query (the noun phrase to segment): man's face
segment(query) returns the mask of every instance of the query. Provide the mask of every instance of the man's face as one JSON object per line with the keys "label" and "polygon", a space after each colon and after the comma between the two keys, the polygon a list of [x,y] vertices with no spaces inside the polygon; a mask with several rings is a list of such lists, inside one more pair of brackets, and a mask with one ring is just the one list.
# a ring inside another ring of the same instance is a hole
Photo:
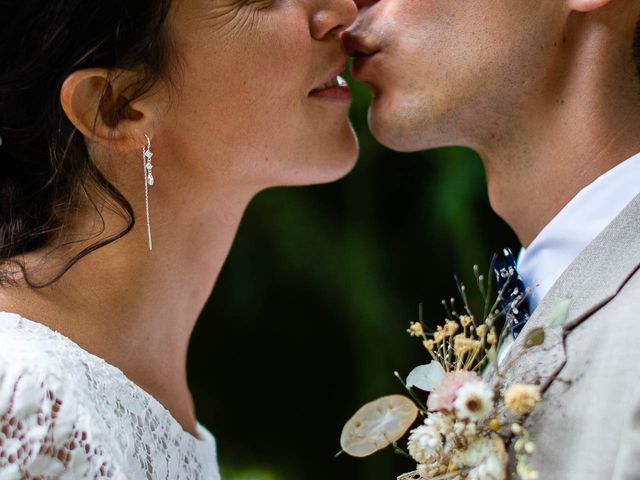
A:
{"label": "man's face", "polygon": [[357,0],[359,11],[358,20],[344,36],[345,47],[354,58],[353,71],[355,79],[365,82],[371,89],[374,97],[369,114],[370,127],[377,139],[389,147],[403,151],[417,150],[453,144],[462,144],[475,147],[497,132],[501,123],[513,124],[513,115],[527,115],[528,99],[545,95],[550,78],[556,69],[568,12],[566,2],[559,0],[377,0]]}

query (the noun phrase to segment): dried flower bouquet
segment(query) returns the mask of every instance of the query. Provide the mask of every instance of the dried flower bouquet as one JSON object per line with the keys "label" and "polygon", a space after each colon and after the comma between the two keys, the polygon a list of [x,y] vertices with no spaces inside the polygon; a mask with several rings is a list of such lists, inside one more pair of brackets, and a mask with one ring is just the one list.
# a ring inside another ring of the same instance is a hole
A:
{"label": "dried flower bouquet", "polygon": [[[420,340],[431,361],[414,369],[405,381],[396,373],[411,398],[401,395],[386,396],[365,405],[345,424],[341,437],[341,445],[344,452],[356,457],[364,457],[391,445],[397,453],[410,457],[416,462],[416,470],[402,475],[397,480],[503,480],[507,478],[508,452],[505,444],[514,441],[516,471],[522,480],[536,480],[539,476],[529,460],[536,447],[523,423],[524,418],[531,413],[541,398],[539,386],[526,384],[513,385],[502,392],[496,383],[491,385],[481,376],[485,368],[495,368],[499,379],[498,348],[509,331],[509,312],[499,307],[504,291],[499,291],[496,299],[491,299],[491,275],[481,276],[476,265],[474,269],[477,284],[484,301],[483,317],[474,316],[469,306],[465,286],[458,282],[459,291],[464,305],[464,313],[457,314],[454,300],[443,302],[447,316],[444,324],[429,333],[420,315],[419,321],[410,323],[408,334]],[[409,431],[407,451],[396,444],[415,423],[419,416],[419,424]],[[498,411],[507,411],[511,416],[507,424]],[[541,341],[534,336],[530,341],[534,344]],[[504,327],[498,327],[503,317]]]}

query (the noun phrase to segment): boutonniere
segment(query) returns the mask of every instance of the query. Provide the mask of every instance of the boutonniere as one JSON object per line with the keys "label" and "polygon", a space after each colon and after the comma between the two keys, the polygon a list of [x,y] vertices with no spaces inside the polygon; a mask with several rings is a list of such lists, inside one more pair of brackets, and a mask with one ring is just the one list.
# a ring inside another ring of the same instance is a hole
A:
{"label": "boutonniere", "polygon": [[[344,426],[341,437],[341,450],[354,457],[364,457],[390,446],[397,453],[411,458],[417,465],[415,471],[401,475],[398,480],[428,479],[433,480],[502,480],[507,478],[508,442],[514,442],[516,470],[521,480],[536,480],[540,476],[529,461],[537,446],[523,422],[541,400],[541,392],[538,386],[530,384],[513,385],[504,391],[482,379],[482,371],[490,362],[498,370],[497,353],[498,346],[509,331],[508,321],[501,327],[498,322],[505,314],[499,307],[504,292],[498,292],[496,299],[491,296],[491,275],[482,276],[474,266],[477,284],[484,301],[483,316],[474,316],[468,303],[465,286],[457,282],[464,309],[463,313],[456,312],[455,301],[445,302],[446,321],[430,332],[421,318],[409,326],[408,333],[419,340],[431,362],[414,368],[405,380],[395,372],[409,395],[389,395],[364,405]],[[509,424],[503,424],[498,418],[498,411],[508,411]],[[397,444],[409,432],[406,450]]]}

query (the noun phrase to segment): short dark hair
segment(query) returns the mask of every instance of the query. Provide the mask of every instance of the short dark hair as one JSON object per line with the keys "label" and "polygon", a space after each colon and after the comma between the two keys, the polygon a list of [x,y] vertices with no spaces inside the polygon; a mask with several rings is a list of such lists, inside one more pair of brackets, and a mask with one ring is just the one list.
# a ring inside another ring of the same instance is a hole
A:
{"label": "short dark hair", "polygon": [[[68,75],[79,69],[94,67],[114,69],[142,69],[142,80],[135,85],[129,101],[149,90],[168,69],[169,40],[164,24],[172,0],[0,0],[0,105],[0,274],[0,285],[15,284],[15,269],[11,265],[18,266],[29,286],[36,288],[48,286],[55,282],[85,255],[124,236],[133,228],[135,217],[131,204],[102,174],[89,157],[83,137],[64,114],[59,98],[61,87]],[[52,278],[36,284],[30,279],[25,267],[16,257],[46,247],[57,248],[70,245],[59,240],[68,223],[67,216],[74,208],[80,195],[88,196],[92,204],[97,195],[112,202],[127,221],[127,227],[118,234],[96,242],[76,255]]]}

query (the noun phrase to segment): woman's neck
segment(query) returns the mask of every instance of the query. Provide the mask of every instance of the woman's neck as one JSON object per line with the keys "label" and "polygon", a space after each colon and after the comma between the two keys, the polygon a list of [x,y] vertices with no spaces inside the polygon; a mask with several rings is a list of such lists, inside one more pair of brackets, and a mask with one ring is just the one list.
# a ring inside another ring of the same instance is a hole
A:
{"label": "woman's neck", "polygon": [[[195,416],[186,378],[186,356],[190,337],[199,314],[209,296],[231,246],[246,206],[255,192],[238,193],[240,189],[228,189],[204,196],[185,190],[171,191],[168,184],[158,192],[151,191],[151,223],[153,239],[153,252],[147,249],[146,217],[138,215],[134,229],[125,237],[84,257],[51,287],[35,290],[23,286],[0,289],[0,310],[12,311],[57,330],[87,350],[119,368],[132,380],[159,400],[189,432],[195,433]],[[107,226],[105,236],[121,230],[124,224],[121,217],[106,209],[102,212]],[[42,254],[27,257],[27,266],[42,261]],[[144,204],[133,205],[136,212],[144,212]]]}

